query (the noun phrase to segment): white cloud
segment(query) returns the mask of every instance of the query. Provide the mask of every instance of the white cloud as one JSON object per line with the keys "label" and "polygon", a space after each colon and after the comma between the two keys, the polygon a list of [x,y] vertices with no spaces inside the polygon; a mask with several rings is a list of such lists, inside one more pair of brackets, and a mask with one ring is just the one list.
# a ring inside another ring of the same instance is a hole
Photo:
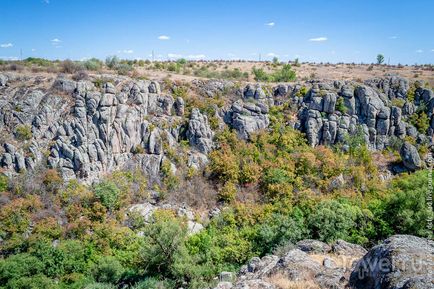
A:
{"label": "white cloud", "polygon": [[431,49],[431,52],[434,52],[434,49]]}
{"label": "white cloud", "polygon": [[34,48],[32,48],[31,51],[34,52],[37,50]]}
{"label": "white cloud", "polygon": [[397,36],[390,36],[389,39],[397,39],[399,37]]}
{"label": "white cloud", "polygon": [[3,43],[5,44],[0,44],[0,47],[3,48],[8,48],[13,47],[13,44],[11,43]]}
{"label": "white cloud", "polygon": [[134,51],[130,49],[126,49],[126,50],[121,51],[126,54],[130,54],[134,53]]}
{"label": "white cloud", "polygon": [[423,50],[421,49],[419,49],[414,52],[418,53],[423,53]]}
{"label": "white cloud", "polygon": [[14,56],[0,56],[0,59],[7,60],[15,61],[18,60],[18,57]]}
{"label": "white cloud", "polygon": [[310,38],[309,41],[316,42],[321,42],[326,41],[329,39],[326,37],[319,37],[315,38]]}
{"label": "white cloud", "polygon": [[267,54],[266,55],[266,56],[271,57],[277,57],[278,55],[272,52],[271,52]]}
{"label": "white cloud", "polygon": [[44,0],[42,1],[46,4],[50,4],[50,0]]}
{"label": "white cloud", "polygon": [[57,38],[55,38],[50,41],[54,44],[56,43],[60,43],[63,42],[59,39]]}
{"label": "white cloud", "polygon": [[168,40],[171,38],[169,36],[165,35],[161,35],[157,38],[160,40]]}
{"label": "white cloud", "polygon": [[206,55],[202,54],[198,54],[194,55],[188,55],[187,58],[190,59],[202,59],[206,58]]}
{"label": "white cloud", "polygon": [[170,53],[166,56],[168,56],[168,58],[182,58],[182,55],[180,54]]}
{"label": "white cloud", "polygon": [[275,26],[275,22],[268,22],[270,23],[266,23],[265,25],[270,27],[274,27]]}

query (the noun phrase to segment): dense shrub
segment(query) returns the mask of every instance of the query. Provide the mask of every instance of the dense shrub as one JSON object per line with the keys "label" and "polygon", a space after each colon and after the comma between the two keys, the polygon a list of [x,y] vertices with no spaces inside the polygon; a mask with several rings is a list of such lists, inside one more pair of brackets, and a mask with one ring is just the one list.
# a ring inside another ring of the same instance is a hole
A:
{"label": "dense shrub", "polygon": [[106,207],[107,209],[112,210],[119,207],[119,201],[120,195],[121,193],[119,189],[114,183],[106,181],[100,183],[95,186],[94,191],[96,198],[100,201],[102,205]]}
{"label": "dense shrub", "polygon": [[98,71],[102,68],[103,64],[101,60],[95,58],[91,58],[91,59],[84,61],[84,67],[88,70],[94,71]]}
{"label": "dense shrub", "polygon": [[61,69],[62,72],[65,73],[71,74],[76,72],[79,70],[79,66],[74,62],[71,60],[67,59],[67,60],[62,61],[60,65]]}
{"label": "dense shrub", "polygon": [[116,56],[110,56],[106,58],[105,63],[108,68],[112,69],[116,69],[118,66],[120,62],[119,58]]}
{"label": "dense shrub", "polygon": [[362,235],[360,230],[366,229],[365,227],[370,225],[360,221],[365,218],[369,218],[370,214],[369,212],[364,212],[357,206],[346,203],[342,203],[335,200],[327,200],[319,203],[311,214],[308,219],[309,227],[312,231],[312,234],[314,238],[330,243],[338,239],[342,239],[359,243],[366,243],[367,239]]}
{"label": "dense shrub", "polygon": [[2,174],[0,174],[0,193],[6,191],[8,187],[8,180],[7,176],[6,176]]}
{"label": "dense shrub", "polygon": [[15,130],[15,136],[18,140],[23,141],[29,140],[32,138],[32,134],[31,127],[28,125],[18,125]]}
{"label": "dense shrub", "polygon": [[95,280],[102,283],[109,283],[116,284],[120,279],[124,273],[124,269],[120,262],[116,258],[109,256],[100,258],[92,270]]}

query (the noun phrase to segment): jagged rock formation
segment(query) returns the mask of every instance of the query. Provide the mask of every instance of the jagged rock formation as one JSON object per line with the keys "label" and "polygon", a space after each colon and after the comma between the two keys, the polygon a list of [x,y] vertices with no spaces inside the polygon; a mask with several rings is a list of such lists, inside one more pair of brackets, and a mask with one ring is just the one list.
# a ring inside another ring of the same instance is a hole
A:
{"label": "jagged rock formation", "polygon": [[[289,285],[292,282],[299,282],[299,286],[306,284],[314,285],[320,288],[345,288],[349,279],[352,260],[360,258],[364,255],[359,252],[353,250],[350,254],[341,257],[342,262],[338,264],[332,259],[337,257],[330,253],[331,247],[323,242],[312,240],[303,240],[298,243],[297,248],[291,249],[281,257],[270,255],[261,258],[255,257],[251,259],[247,265],[242,266],[238,274],[238,278],[233,282],[221,282],[215,289],[228,288],[277,288],[276,279],[285,279]],[[323,256],[322,261],[317,256]],[[355,245],[347,243],[348,246]]]}
{"label": "jagged rock formation", "polygon": [[[21,171],[34,168],[35,164],[46,160],[49,167],[59,169],[65,179],[78,178],[85,180],[95,180],[105,173],[119,168],[132,161],[152,178],[158,177],[161,163],[164,159],[163,142],[172,148],[179,141],[184,111],[184,101],[178,98],[175,102],[171,96],[161,94],[159,84],[149,81],[113,80],[116,86],[111,82],[105,82],[100,90],[90,81],[74,81],[63,78],[57,78],[50,89],[45,92],[40,90],[10,91],[13,95],[3,94],[0,104],[0,129],[17,134],[19,125],[32,132],[29,140],[14,141],[11,137],[2,139],[4,151],[0,159],[1,166],[13,171]],[[197,148],[199,152],[208,153],[212,146],[212,134],[205,117],[198,112],[194,112],[189,123],[188,136],[193,148]],[[192,151],[192,156],[197,158],[196,153]],[[176,115],[171,114],[173,109]],[[195,159],[194,164],[199,164]]]}
{"label": "jagged rock formation", "polygon": [[423,289],[434,288],[434,281],[433,274],[434,262],[433,258],[434,252],[434,241],[407,235],[395,235],[384,241],[384,243],[374,247],[357,264],[355,270],[351,273],[350,285],[356,289],[375,289],[380,288],[407,289],[411,288],[418,289]]}
{"label": "jagged rock formation", "polygon": [[[340,240],[331,246],[316,240],[304,240],[299,242],[296,248],[290,250],[281,257],[270,255],[261,258],[255,257],[240,269],[236,281],[229,278],[220,278],[220,282],[215,289],[262,288],[279,288],[278,284],[297,284],[298,288],[322,288],[387,289],[434,288],[434,282],[432,274],[434,241],[407,235],[397,235],[389,238],[379,245],[372,248],[369,252],[360,246]],[[229,271],[224,274],[230,276]],[[284,279],[286,283],[279,283]]]}
{"label": "jagged rock formation", "polygon": [[[93,81],[74,81],[62,76],[52,79],[9,73],[0,75],[0,166],[10,173],[31,169],[40,164],[59,169],[65,179],[77,178],[91,182],[104,174],[128,165],[140,168],[152,179],[158,179],[162,162],[169,160],[165,157],[168,148],[176,150],[181,140],[187,140],[190,145],[187,166],[198,168],[207,163],[207,155],[215,146],[213,139],[215,132],[211,128],[207,115],[195,108],[189,108],[189,119],[185,119],[186,104],[181,97],[176,98],[162,93],[158,82],[153,81],[133,80],[127,77],[104,75]],[[409,84],[404,78],[392,76],[381,79],[373,79],[363,84],[346,81],[321,82],[315,81],[292,85],[279,84],[273,88],[250,83],[243,89],[234,88],[234,83],[220,81],[194,81],[198,91],[209,98],[230,91],[228,104],[222,108],[216,108],[216,116],[220,121],[219,127],[227,125],[236,130],[240,138],[249,139],[252,133],[265,129],[270,125],[269,110],[273,105],[286,105],[295,115],[288,124],[304,132],[310,145],[345,143],[349,136],[360,134],[372,150],[380,150],[390,145],[393,139],[413,138],[419,144],[431,144],[434,127],[434,97],[431,90],[419,86],[414,92],[414,102],[407,99]],[[405,166],[411,170],[423,167],[423,161],[414,146],[406,144],[400,151]],[[426,134],[420,132],[408,122],[409,116],[423,109],[430,120]],[[391,104],[398,98],[404,104],[400,107]]]}

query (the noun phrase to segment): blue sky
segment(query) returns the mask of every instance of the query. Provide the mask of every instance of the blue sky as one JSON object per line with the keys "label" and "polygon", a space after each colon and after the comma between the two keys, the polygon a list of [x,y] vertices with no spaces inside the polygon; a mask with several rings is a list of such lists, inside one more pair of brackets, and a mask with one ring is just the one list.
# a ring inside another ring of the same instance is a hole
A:
{"label": "blue sky", "polygon": [[347,0],[325,1],[318,0],[258,1],[217,0],[213,1],[175,1],[156,0],[150,1],[126,0],[0,0],[0,58],[9,59],[19,58],[21,50],[23,58],[31,56],[53,59],[83,59],[94,57],[103,59],[110,54],[125,58],[149,59],[153,50],[156,58],[164,59],[183,57],[191,59],[248,59],[257,60],[261,54],[262,59],[271,59],[274,55],[285,61],[298,57],[301,61],[374,63],[377,53],[383,53],[390,63],[434,63],[434,0]]}

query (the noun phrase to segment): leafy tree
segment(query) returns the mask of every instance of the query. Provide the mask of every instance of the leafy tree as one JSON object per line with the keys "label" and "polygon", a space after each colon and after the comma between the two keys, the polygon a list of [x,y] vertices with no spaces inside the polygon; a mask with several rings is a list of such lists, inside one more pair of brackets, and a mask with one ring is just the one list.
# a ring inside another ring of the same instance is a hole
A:
{"label": "leafy tree", "polygon": [[290,64],[285,64],[281,69],[277,71],[272,74],[272,78],[274,82],[287,82],[294,81],[296,78],[295,70],[294,72]]}
{"label": "leafy tree", "polygon": [[19,254],[13,255],[5,259],[0,261],[0,284],[6,284],[8,288],[16,288],[11,285],[15,282],[19,282],[21,283],[20,279],[24,277],[30,277],[42,273],[44,269],[43,263],[37,258],[26,253]]}
{"label": "leafy tree", "polygon": [[265,72],[262,68],[258,68],[253,67],[252,70],[252,72],[254,76],[254,80],[257,81],[263,81],[267,82],[271,80],[271,76]]}
{"label": "leafy tree", "polygon": [[378,54],[376,60],[377,58],[377,64],[382,64],[384,61],[384,55],[382,54]]}
{"label": "leafy tree", "polygon": [[258,233],[257,245],[262,253],[271,253],[276,248],[289,242],[294,243],[304,238],[307,238],[309,234],[304,214],[299,208],[295,208],[290,214],[275,213],[265,222],[260,227]]}
{"label": "leafy tree", "polygon": [[28,277],[22,277],[18,279],[12,280],[12,281],[8,283],[8,287],[12,289],[44,289],[48,288],[53,289],[59,288],[57,284],[51,279],[42,274],[32,276]]}
{"label": "leafy tree", "polygon": [[140,252],[140,258],[146,272],[150,274],[160,274],[164,276],[172,276],[176,275],[174,268],[174,264],[180,259],[186,256],[187,251],[186,250],[185,243],[187,235],[187,230],[186,226],[181,220],[177,219],[169,212],[165,211],[156,212],[153,217],[153,223],[145,227],[144,230],[145,241]]}
{"label": "leafy tree", "polygon": [[384,210],[379,217],[381,219],[386,221],[395,233],[404,234],[411,234],[426,237],[432,236],[432,231],[429,230],[427,224],[427,220],[432,219],[433,215],[432,209],[430,209],[426,202],[429,171],[425,170],[421,170],[409,175],[394,180],[390,189],[390,194],[385,197],[385,201]]}
{"label": "leafy tree", "polygon": [[110,68],[111,69],[115,69],[119,65],[120,61],[118,57],[116,56],[108,56],[105,61],[106,66]]}
{"label": "leafy tree", "polygon": [[335,200],[326,200],[319,203],[308,218],[309,227],[312,231],[314,238],[330,243],[338,239],[344,239],[350,241],[356,241],[363,243],[367,241],[360,234],[358,228],[359,220],[364,218],[364,214],[360,208],[346,203],[342,203]]}
{"label": "leafy tree", "polygon": [[107,209],[112,210],[118,207],[119,205],[119,198],[121,193],[119,189],[114,183],[106,181],[103,181],[96,185],[94,189],[94,193],[96,197],[101,203],[101,204],[107,208]]}
{"label": "leafy tree", "polygon": [[115,284],[119,281],[123,274],[125,270],[119,261],[115,257],[109,256],[103,256],[95,265],[92,271],[94,277],[98,282]]}

